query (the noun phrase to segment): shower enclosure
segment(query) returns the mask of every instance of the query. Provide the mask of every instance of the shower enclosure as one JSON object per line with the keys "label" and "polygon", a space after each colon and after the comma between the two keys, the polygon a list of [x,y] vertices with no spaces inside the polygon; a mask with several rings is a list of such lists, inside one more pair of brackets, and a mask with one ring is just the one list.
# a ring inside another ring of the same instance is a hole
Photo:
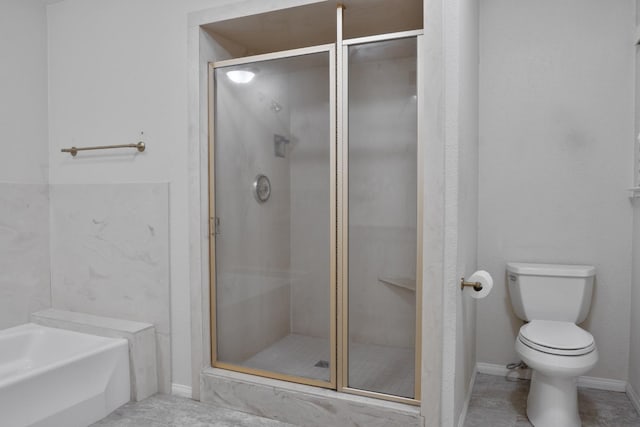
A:
{"label": "shower enclosure", "polygon": [[412,404],[419,402],[419,319],[420,267],[419,190],[417,54],[420,32],[412,31],[226,60],[210,64],[210,165],[212,366]]}

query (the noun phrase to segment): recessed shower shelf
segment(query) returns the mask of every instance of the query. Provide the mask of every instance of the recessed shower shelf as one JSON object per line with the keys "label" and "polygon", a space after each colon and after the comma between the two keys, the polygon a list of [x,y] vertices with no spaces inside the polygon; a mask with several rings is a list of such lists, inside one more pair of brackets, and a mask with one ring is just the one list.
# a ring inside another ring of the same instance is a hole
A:
{"label": "recessed shower shelf", "polygon": [[378,277],[379,281],[385,284],[394,286],[402,288],[411,291],[415,292],[416,286],[415,279],[396,277]]}

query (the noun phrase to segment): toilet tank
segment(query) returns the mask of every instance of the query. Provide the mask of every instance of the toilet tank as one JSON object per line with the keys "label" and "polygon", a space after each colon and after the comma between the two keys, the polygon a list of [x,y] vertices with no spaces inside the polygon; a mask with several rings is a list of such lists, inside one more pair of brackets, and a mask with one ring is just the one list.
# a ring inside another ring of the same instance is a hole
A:
{"label": "toilet tank", "polygon": [[525,321],[538,320],[551,320],[571,322],[579,324],[584,321],[589,311],[592,298],[595,267],[586,265],[563,265],[549,264],[507,263],[507,279],[512,306],[517,316]]}

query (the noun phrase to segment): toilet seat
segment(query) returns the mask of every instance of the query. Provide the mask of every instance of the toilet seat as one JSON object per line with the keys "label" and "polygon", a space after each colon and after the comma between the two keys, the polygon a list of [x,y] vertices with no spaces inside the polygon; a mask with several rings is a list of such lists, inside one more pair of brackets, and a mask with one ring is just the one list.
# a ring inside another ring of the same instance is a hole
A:
{"label": "toilet seat", "polygon": [[523,344],[535,350],[550,354],[564,356],[578,356],[590,353],[595,349],[595,343],[593,337],[590,333],[570,322],[539,320],[534,320],[522,326],[519,333],[518,338]]}

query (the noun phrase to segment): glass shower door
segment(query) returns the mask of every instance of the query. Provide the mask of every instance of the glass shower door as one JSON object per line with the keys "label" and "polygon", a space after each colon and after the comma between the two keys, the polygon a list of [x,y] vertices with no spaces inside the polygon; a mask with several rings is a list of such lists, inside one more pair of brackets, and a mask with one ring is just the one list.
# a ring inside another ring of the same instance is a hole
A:
{"label": "glass shower door", "polygon": [[345,220],[348,231],[346,255],[348,316],[347,340],[348,362],[347,388],[414,399],[416,395],[415,379],[416,365],[417,193],[417,104],[416,100],[417,48],[416,37],[348,45],[343,56],[347,71],[347,121],[347,201],[348,211]]}
{"label": "glass shower door", "polygon": [[335,223],[333,217],[335,206],[334,47],[326,46],[215,63],[212,71],[213,105],[212,217],[213,318],[214,340],[212,351],[213,366],[286,380],[328,387],[335,385]]}

